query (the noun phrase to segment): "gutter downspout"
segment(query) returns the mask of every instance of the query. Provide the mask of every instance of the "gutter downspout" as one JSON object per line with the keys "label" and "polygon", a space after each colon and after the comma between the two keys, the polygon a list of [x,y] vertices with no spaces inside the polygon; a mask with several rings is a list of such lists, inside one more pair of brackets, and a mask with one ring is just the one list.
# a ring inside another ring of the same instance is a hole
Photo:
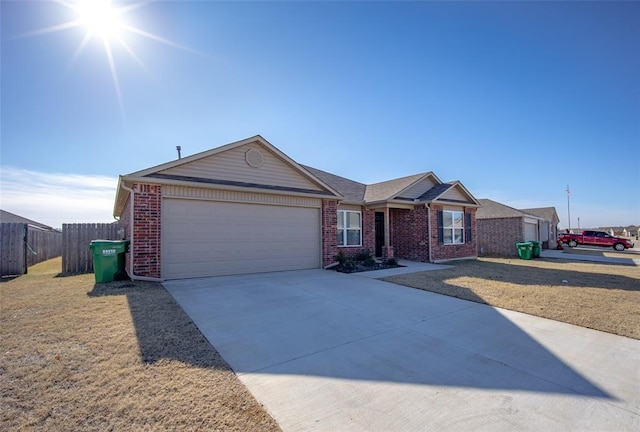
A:
{"label": "gutter downspout", "polygon": [[133,280],[147,281],[154,282],[162,282],[162,279],[158,278],[148,277],[135,275],[133,269],[134,235],[134,198],[135,194],[133,189],[128,187],[123,183],[121,185],[122,188],[130,193],[131,200],[130,215],[130,246],[129,250],[130,254],[130,262],[129,277]]}
{"label": "gutter downspout", "polygon": [[429,239],[428,244],[428,258],[430,263],[433,262],[432,257],[432,238],[431,217],[431,211],[430,207],[428,203],[425,204],[428,212],[427,218],[428,226],[428,235]]}

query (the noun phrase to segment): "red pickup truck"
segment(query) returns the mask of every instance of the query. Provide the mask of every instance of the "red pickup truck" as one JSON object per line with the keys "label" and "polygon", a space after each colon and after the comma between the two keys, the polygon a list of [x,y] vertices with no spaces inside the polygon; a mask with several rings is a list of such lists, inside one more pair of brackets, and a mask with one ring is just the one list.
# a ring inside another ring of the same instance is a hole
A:
{"label": "red pickup truck", "polygon": [[578,245],[587,245],[607,247],[611,247],[618,251],[624,251],[625,249],[634,247],[634,243],[625,238],[614,237],[605,232],[585,230],[580,234],[562,234],[557,241],[568,244],[569,247],[575,247]]}

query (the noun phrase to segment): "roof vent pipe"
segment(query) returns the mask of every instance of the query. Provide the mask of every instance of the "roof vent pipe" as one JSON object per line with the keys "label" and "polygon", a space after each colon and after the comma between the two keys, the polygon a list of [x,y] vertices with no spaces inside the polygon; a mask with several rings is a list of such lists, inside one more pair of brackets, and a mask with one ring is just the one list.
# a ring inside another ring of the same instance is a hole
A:
{"label": "roof vent pipe", "polygon": [[181,146],[177,145],[179,146],[176,146],[176,149],[178,153],[178,159],[181,159]]}

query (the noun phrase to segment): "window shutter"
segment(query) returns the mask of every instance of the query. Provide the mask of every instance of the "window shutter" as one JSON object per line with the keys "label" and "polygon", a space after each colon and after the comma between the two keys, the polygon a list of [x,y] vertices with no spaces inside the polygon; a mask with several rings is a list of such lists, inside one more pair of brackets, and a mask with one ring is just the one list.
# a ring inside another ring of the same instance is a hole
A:
{"label": "window shutter", "polygon": [[443,244],[443,211],[439,210],[437,213],[438,236],[438,244]]}
{"label": "window shutter", "polygon": [[465,213],[465,242],[467,243],[471,243],[472,241],[472,224],[471,213]]}

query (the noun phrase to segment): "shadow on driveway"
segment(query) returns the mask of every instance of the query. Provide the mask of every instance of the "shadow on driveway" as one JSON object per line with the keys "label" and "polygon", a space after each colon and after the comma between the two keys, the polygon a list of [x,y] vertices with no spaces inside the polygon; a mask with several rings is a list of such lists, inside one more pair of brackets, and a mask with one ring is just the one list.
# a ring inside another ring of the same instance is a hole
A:
{"label": "shadow on driveway", "polygon": [[322,376],[341,379],[484,389],[500,389],[576,395],[614,399],[609,393],[588,380],[494,308],[370,279],[313,270],[305,272],[291,272],[164,282],[165,286],[192,318],[203,333],[238,374],[249,373]]}

